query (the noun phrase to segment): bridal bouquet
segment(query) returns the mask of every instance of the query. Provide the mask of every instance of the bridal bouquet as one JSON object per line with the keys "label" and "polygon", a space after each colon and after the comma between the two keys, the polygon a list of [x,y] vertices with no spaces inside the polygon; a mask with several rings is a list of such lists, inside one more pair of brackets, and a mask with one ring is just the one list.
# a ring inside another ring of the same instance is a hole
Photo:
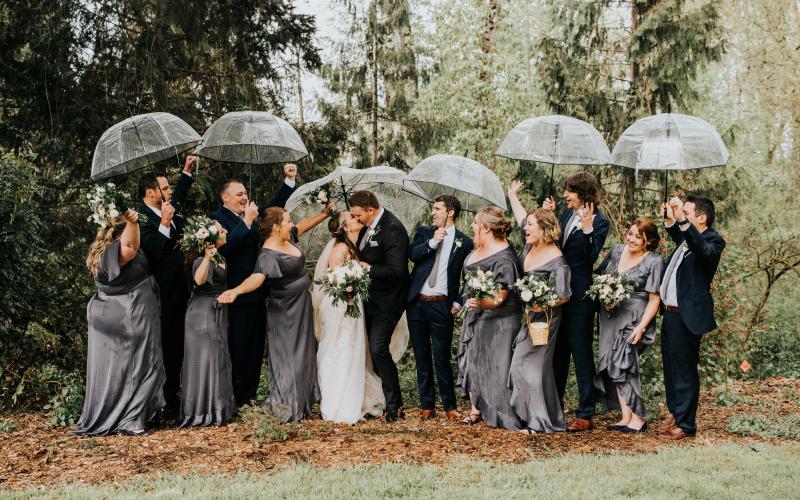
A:
{"label": "bridal bouquet", "polygon": [[[502,289],[502,285],[496,282],[493,271],[484,271],[478,268],[476,271],[470,272],[465,275],[465,286],[467,294],[467,298],[473,298],[477,299],[486,298],[495,299],[497,295]],[[468,308],[464,305],[457,313],[458,318],[462,319],[466,316]]]}
{"label": "bridal bouquet", "polygon": [[[319,204],[326,205],[332,202],[332,194],[336,189],[340,189],[338,180],[334,180],[329,183],[319,186],[304,197],[304,202],[308,205]],[[333,210],[330,215],[336,215]]]}
{"label": "bridal bouquet", "polygon": [[602,274],[594,277],[592,284],[586,292],[586,297],[599,302],[604,306],[610,318],[613,314],[613,310],[633,293],[634,288],[624,277],[614,274]]}
{"label": "bridal bouquet", "polygon": [[[526,309],[524,316],[524,320],[528,328],[529,335],[534,346],[547,345],[549,338],[550,316],[550,309],[555,306],[558,300],[554,285],[547,281],[533,275],[529,275],[517,280],[514,286],[519,292],[519,296],[525,305]],[[545,310],[546,322],[531,322],[529,313],[537,306]]]}
{"label": "bridal bouquet", "polygon": [[332,297],[334,306],[341,302],[347,303],[345,315],[352,318],[358,318],[362,315],[357,302],[368,300],[368,290],[371,280],[369,273],[355,260],[350,260],[339,266],[332,269],[313,282],[320,286],[326,295]]}
{"label": "bridal bouquet", "polygon": [[[86,220],[93,222],[101,227],[106,227],[116,218],[125,212],[130,203],[130,195],[119,190],[114,183],[109,182],[103,185],[96,185],[91,188],[86,196],[91,215]],[[147,219],[145,215],[139,213],[139,224],[145,223]]]}
{"label": "bridal bouquet", "polygon": [[[217,228],[214,220],[206,216],[195,216],[187,219],[180,245],[181,250],[186,251],[197,251],[202,257],[208,244],[215,245],[219,237]],[[224,262],[221,256],[218,252],[213,255],[212,261],[216,264],[220,264]]]}

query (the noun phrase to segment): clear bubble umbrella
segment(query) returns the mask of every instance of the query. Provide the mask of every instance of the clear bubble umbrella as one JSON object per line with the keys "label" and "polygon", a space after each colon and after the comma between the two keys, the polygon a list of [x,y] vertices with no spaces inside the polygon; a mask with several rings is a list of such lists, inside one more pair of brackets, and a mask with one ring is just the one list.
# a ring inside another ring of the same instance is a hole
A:
{"label": "clear bubble umbrella", "polygon": [[638,175],[638,170],[665,170],[664,196],[668,197],[668,171],[687,170],[727,165],[729,152],[722,138],[712,125],[700,118],[687,115],[668,113],[661,113],[640,119],[627,128],[619,138],[612,152],[612,164],[634,169]]}
{"label": "clear bubble umbrella", "polygon": [[104,132],[97,143],[92,162],[91,179],[95,181],[132,172],[149,166],[173,156],[177,158],[179,154],[196,146],[200,142],[201,136],[182,119],[169,113],[157,112],[130,117],[116,124]]}
{"label": "clear bubble umbrella", "polygon": [[578,119],[561,115],[550,115],[526,119],[515,126],[506,137],[496,152],[496,155],[511,159],[552,164],[548,194],[552,194],[554,169],[554,165],[602,165],[610,163],[611,155],[602,135],[590,124]]}
{"label": "clear bubble umbrella", "polygon": [[431,201],[440,195],[452,195],[458,198],[464,211],[476,212],[482,208],[491,205],[507,210],[503,187],[497,175],[489,169],[478,162],[462,156],[439,154],[428,157],[420,162],[408,175],[403,183],[405,189],[414,192],[422,192],[427,200]]}
{"label": "clear bubble umbrella", "polygon": [[[413,188],[404,190],[403,181],[407,175],[402,171],[386,165],[362,169],[340,167],[324,177],[300,186],[287,201],[285,207],[295,221],[320,212],[324,206],[313,202],[312,195],[325,190],[325,197],[336,204],[339,210],[349,209],[349,197],[354,191],[367,190],[374,192],[380,203],[399,218],[409,233],[413,231],[425,208],[426,202],[424,193]],[[320,224],[301,236],[301,242],[312,260],[316,260],[331,237],[326,224]]]}

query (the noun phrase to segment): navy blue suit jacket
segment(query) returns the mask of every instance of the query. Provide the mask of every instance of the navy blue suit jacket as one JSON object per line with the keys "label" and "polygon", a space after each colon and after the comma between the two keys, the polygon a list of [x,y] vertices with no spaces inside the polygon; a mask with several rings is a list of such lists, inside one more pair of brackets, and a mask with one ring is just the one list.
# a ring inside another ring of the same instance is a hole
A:
{"label": "navy blue suit jacket", "polygon": [[[183,254],[179,247],[179,242],[182,237],[185,220],[176,210],[173,221],[175,227],[170,229],[170,237],[163,235],[159,230],[161,218],[145,204],[141,203],[138,208],[139,212],[147,216],[147,221],[140,225],[140,238],[141,248],[148,259],[150,272],[155,278],[159,286],[162,307],[175,307],[187,302],[189,294],[188,284],[184,276],[184,261]],[[171,202],[173,206],[180,207],[183,203],[193,182],[192,176],[181,173],[174,187]]]}
{"label": "navy blue suit jacket", "polygon": [[[685,240],[688,248],[677,271],[677,294],[679,313],[684,323],[691,332],[696,335],[702,335],[718,327],[714,317],[713,304],[710,287],[726,244],[725,240],[712,228],[707,229],[701,234],[691,223],[686,231],[681,231],[677,222],[666,230],[678,246]],[[674,250],[669,258],[667,263],[674,257]],[[668,266],[664,266],[665,273]]]}
{"label": "navy blue suit jacket", "polygon": [[570,284],[572,292],[572,297],[563,307],[565,313],[571,312],[578,313],[592,313],[597,310],[598,306],[595,302],[585,298],[585,294],[592,282],[593,267],[603,247],[609,231],[609,223],[600,210],[596,209],[592,232],[586,235],[580,228],[567,238],[566,227],[573,213],[572,209],[565,209],[560,216],[561,237],[558,244],[571,272]]}
{"label": "navy blue suit jacket", "polygon": [[[259,251],[263,241],[256,229],[258,225],[254,222],[249,229],[236,214],[222,205],[209,216],[220,223],[228,232],[226,244],[219,248],[219,252],[226,260],[226,268],[229,288],[237,286],[252,274]],[[278,193],[268,204],[259,208],[259,213],[271,206],[283,207],[295,189],[283,183]],[[254,303],[265,299],[265,286],[237,298],[237,303]]]}
{"label": "navy blue suit jacket", "polygon": [[[411,273],[407,301],[411,302],[421,291],[433,268],[436,253],[436,249],[432,249],[429,244],[436,230],[435,226],[418,227],[409,250],[409,259],[415,264]],[[473,249],[473,241],[460,231],[456,230],[454,243],[449,255],[447,273],[448,307],[452,307],[453,303],[459,295],[462,270],[465,259]],[[460,247],[455,243],[461,241]]]}

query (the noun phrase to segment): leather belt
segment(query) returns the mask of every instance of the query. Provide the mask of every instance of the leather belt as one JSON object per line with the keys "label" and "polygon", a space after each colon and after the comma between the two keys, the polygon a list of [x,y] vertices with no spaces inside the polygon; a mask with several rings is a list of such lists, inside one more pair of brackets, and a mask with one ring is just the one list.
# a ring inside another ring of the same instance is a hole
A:
{"label": "leather belt", "polygon": [[448,296],[444,295],[440,295],[432,296],[426,295],[419,293],[421,294],[418,294],[419,299],[426,302],[441,302],[446,301],[448,300]]}
{"label": "leather belt", "polygon": [[664,309],[666,312],[677,313],[680,311],[679,307],[670,306],[668,305],[664,305]]}

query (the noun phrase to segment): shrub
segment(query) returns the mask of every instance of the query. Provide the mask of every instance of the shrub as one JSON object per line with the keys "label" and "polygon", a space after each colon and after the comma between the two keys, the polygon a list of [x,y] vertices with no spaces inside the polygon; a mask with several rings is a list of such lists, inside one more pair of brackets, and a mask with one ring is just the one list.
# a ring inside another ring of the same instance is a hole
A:
{"label": "shrub", "polygon": [[761,437],[765,439],[783,439],[800,440],[800,416],[796,415],[791,415],[780,417],[773,411],[769,416],[744,414],[734,415],[731,419],[728,426],[728,431],[734,433],[745,435]]}

